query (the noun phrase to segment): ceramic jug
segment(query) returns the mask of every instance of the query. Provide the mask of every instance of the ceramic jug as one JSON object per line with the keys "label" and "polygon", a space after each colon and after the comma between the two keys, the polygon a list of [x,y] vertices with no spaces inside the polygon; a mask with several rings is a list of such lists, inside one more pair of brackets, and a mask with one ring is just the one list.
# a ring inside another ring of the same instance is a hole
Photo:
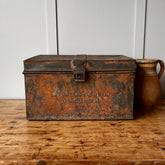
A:
{"label": "ceramic jug", "polygon": [[[155,105],[159,103],[161,95],[161,87],[159,79],[160,79],[164,71],[164,65],[163,61],[156,59],[138,59],[136,60],[137,68],[135,83],[135,108],[138,109],[138,108],[142,109],[146,109],[150,108]],[[158,74],[157,74],[156,70],[158,62],[160,65],[160,70]]]}

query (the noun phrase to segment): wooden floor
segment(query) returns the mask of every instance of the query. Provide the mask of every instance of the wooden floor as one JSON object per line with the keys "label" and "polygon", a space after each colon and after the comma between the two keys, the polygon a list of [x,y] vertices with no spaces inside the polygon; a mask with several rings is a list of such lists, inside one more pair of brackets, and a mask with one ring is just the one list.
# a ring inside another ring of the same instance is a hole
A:
{"label": "wooden floor", "polygon": [[7,164],[16,165],[60,165],[67,164],[74,165],[78,164],[103,165],[148,165],[152,164],[157,165],[165,165],[165,100],[162,100],[160,105],[153,109],[142,112],[138,112],[135,120],[123,121],[26,121],[25,100],[0,100],[0,164],[7,165]]}

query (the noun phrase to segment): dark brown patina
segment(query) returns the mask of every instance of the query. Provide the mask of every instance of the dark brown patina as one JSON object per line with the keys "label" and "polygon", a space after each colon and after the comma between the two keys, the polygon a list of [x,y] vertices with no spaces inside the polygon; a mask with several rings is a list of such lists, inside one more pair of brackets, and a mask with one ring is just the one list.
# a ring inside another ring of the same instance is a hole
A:
{"label": "dark brown patina", "polygon": [[26,103],[27,119],[30,120],[108,120],[129,119],[133,119],[133,109],[134,87],[134,80],[136,68],[135,60],[125,56],[117,55],[111,56],[113,55],[79,55],[75,56],[71,55],[62,55],[58,56],[54,55],[39,55],[24,61],[25,86],[26,90]]}

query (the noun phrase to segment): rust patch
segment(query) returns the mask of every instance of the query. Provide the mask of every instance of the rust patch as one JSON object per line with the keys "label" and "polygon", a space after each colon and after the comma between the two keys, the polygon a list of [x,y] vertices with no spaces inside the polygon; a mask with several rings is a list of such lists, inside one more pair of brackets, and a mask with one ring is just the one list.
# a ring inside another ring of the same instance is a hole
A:
{"label": "rust patch", "polygon": [[134,85],[134,74],[126,73],[122,74],[102,73],[87,73],[87,79],[85,83],[76,83],[74,80],[73,74],[67,73],[59,74],[61,73],[54,73],[50,74],[25,74],[26,88],[26,93],[27,119],[32,120],[100,120],[133,119],[133,103],[134,91],[133,93]]}

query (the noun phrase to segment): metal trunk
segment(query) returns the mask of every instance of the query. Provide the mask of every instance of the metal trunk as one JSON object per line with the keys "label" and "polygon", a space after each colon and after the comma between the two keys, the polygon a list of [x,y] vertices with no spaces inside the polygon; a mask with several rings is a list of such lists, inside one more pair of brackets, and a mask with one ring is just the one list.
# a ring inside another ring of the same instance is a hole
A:
{"label": "metal trunk", "polygon": [[26,92],[26,105],[27,119],[30,120],[108,120],[129,119],[133,119],[134,82],[136,67],[135,60],[125,56],[115,55],[117,56],[107,55],[94,55],[90,56],[86,55],[79,55],[75,56],[71,55],[66,56],[62,55],[58,56],[54,55],[39,55],[24,61],[25,86]]}

